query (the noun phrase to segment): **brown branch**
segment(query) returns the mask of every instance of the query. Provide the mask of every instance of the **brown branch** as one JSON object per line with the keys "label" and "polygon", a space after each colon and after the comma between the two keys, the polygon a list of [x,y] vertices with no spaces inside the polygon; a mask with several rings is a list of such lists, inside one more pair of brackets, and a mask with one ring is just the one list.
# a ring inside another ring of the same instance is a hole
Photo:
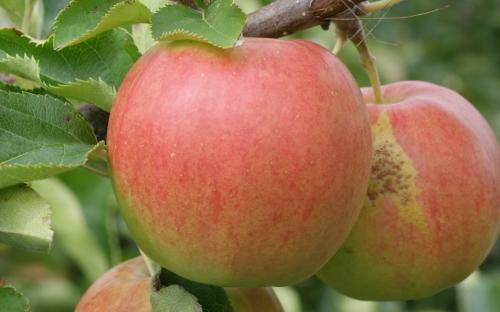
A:
{"label": "brown branch", "polygon": [[[352,10],[358,4],[366,0],[277,0],[248,15],[247,23],[243,33],[245,37],[263,37],[276,38],[295,33],[305,29],[320,25],[327,26],[333,18],[346,11]],[[80,108],[80,110],[93,126],[98,138],[105,138],[106,132],[107,122],[109,114],[92,105],[86,105]],[[175,0],[179,3],[193,7],[197,6],[193,0]]]}
{"label": "brown branch", "polygon": [[277,0],[272,3],[260,9],[253,13],[249,14],[246,26],[244,30],[244,35],[248,37],[265,37],[276,38],[290,34],[325,23],[329,23],[328,20],[344,11],[354,7],[365,0]]}

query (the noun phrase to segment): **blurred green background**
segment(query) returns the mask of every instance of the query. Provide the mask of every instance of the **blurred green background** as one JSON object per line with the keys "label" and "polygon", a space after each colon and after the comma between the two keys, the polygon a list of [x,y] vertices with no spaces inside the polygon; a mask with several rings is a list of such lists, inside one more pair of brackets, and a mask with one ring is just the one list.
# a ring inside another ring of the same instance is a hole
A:
{"label": "blurred green background", "polygon": [[[426,80],[452,88],[473,102],[500,136],[500,5],[496,0],[468,1],[409,0],[364,20],[371,48],[376,56],[383,83],[387,83],[406,79]],[[94,279],[109,267],[139,254],[117,212],[117,207],[109,180],[83,170],[62,174],[57,180],[41,182],[39,187],[47,198],[56,198],[54,213],[55,240],[50,254],[26,253],[0,244],[0,278],[15,286],[30,299],[33,311],[47,312],[72,311],[81,295]],[[477,272],[456,287],[448,289],[432,297],[417,301],[373,303],[349,299],[324,286],[315,277],[295,286],[276,289],[286,312],[359,312],[446,311],[479,312],[500,311],[500,248],[498,244]],[[39,6],[37,35],[42,38],[47,34],[52,20],[67,1],[57,0],[44,0],[43,5]],[[349,44],[340,54],[340,58],[346,63],[362,87],[369,84],[353,45]],[[307,38],[330,49],[334,46],[335,33],[333,27],[328,31],[315,28],[293,36]],[[237,1],[247,13],[255,10],[269,1],[242,0]],[[0,26],[7,27],[11,24],[6,14],[0,12]]]}

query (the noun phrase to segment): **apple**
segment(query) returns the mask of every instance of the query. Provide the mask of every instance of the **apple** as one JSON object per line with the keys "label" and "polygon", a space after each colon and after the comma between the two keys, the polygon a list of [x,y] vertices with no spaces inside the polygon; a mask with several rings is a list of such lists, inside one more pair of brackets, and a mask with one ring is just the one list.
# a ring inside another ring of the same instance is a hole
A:
{"label": "apple", "polygon": [[366,111],[359,88],[346,67],[327,50],[311,42],[248,38],[239,46],[225,51],[206,44],[184,41],[157,44],[133,66],[121,86],[111,112],[108,130],[109,157],[115,190],[124,219],[140,248],[157,263],[179,275],[198,282],[223,286],[253,287],[287,285],[301,281],[314,274],[330,259],[346,238],[361,210],[368,183],[371,164],[371,134]]}
{"label": "apple", "polygon": [[[408,81],[388,85],[382,88],[387,103],[382,105],[368,104],[369,117],[374,137],[374,149],[371,180],[361,215],[349,237],[338,252],[319,274],[320,278],[334,288],[351,297],[368,300],[408,300],[432,295],[461,281],[476,269],[486,256],[499,235],[500,189],[500,149],[492,130],[484,119],[467,100],[451,90],[425,82]],[[362,89],[365,100],[369,104],[374,101],[371,89]]]}
{"label": "apple", "polygon": [[[96,281],[86,292],[81,299],[76,309],[76,312],[124,312],[128,311],[139,312],[152,312],[152,307],[150,302],[151,282],[151,278],[144,262],[140,256],[118,265],[107,272]],[[283,312],[281,305],[271,288],[231,288],[226,290],[235,312]]]}

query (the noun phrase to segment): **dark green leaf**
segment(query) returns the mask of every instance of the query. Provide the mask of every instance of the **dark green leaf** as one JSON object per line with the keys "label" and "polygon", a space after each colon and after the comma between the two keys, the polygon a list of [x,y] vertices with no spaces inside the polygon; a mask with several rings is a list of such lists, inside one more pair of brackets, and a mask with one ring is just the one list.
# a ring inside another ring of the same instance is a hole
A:
{"label": "dark green leaf", "polygon": [[21,186],[15,186],[0,190],[0,242],[19,248],[37,251],[49,251],[52,240],[53,233],[50,227],[51,219],[51,211],[48,203],[29,187],[23,185]]}
{"label": "dark green leaf", "polygon": [[246,17],[242,10],[230,0],[215,0],[206,8],[200,11],[178,4],[172,5],[168,5],[162,8],[152,16],[152,29],[154,38],[158,40],[194,40],[209,43],[215,46],[223,48],[230,48],[235,45],[241,34],[246,20]]}
{"label": "dark green leaf", "polygon": [[85,164],[90,153],[98,147],[96,139],[88,122],[67,103],[53,97],[46,95],[0,91],[0,151],[0,188],[24,182],[48,177],[77,167]]}
{"label": "dark green leaf", "polygon": [[11,286],[2,286],[0,289],[0,311],[13,312],[27,312],[31,311],[29,303],[26,297]]}
{"label": "dark green leaf", "polygon": [[43,87],[58,95],[73,99],[91,103],[109,111],[117,89],[129,69],[140,55],[136,48],[130,35],[124,30],[115,30],[109,31],[89,40],[59,51],[54,50],[52,39],[41,44],[35,43],[15,30],[3,29],[0,32],[0,70],[20,76],[38,83]]}
{"label": "dark green leaf", "polygon": [[[203,309],[204,312],[234,312],[225,290],[221,287],[211,285],[203,284],[189,280],[175,274],[175,273],[162,269],[158,278],[160,286],[155,288],[162,289],[162,286],[166,287],[174,285],[178,285],[195,297]],[[177,294],[177,291],[173,292]]]}

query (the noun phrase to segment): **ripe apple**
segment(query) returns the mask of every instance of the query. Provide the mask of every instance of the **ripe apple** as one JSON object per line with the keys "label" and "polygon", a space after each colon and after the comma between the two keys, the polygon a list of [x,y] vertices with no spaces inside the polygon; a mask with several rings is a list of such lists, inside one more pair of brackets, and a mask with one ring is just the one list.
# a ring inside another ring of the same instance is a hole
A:
{"label": "ripe apple", "polygon": [[293,284],[317,272],[333,255],[347,236],[360,212],[368,183],[371,159],[371,134],[361,93],[348,70],[337,58],[320,46],[306,41],[293,41],[248,38],[237,48],[223,50],[195,42],[160,43],[141,58],[127,75],[119,91],[111,113],[108,132],[109,157],[115,189],[125,221],[142,250],[165,268],[194,281],[223,286],[240,286],[251,287]]}
{"label": "ripe apple", "polygon": [[[476,269],[488,253],[499,233],[500,191],[500,148],[492,131],[487,123],[469,102],[451,90],[424,82],[409,81],[392,84],[382,87],[387,104],[379,105],[368,104],[369,117],[374,137],[374,151],[372,165],[372,175],[362,213],[349,237],[338,252],[319,275],[327,284],[349,296],[369,300],[399,300],[414,299],[431,295],[461,281]],[[373,95],[371,89],[362,89],[366,102],[373,103]]]}
{"label": "ripe apple", "polygon": [[[138,312],[152,312],[152,307],[150,303],[151,279],[145,264],[142,258],[138,257],[125,262],[111,269],[98,279],[85,293],[76,309],[76,312],[125,312],[129,311]],[[283,312],[281,305],[271,288],[231,288],[226,290],[235,312]]]}

